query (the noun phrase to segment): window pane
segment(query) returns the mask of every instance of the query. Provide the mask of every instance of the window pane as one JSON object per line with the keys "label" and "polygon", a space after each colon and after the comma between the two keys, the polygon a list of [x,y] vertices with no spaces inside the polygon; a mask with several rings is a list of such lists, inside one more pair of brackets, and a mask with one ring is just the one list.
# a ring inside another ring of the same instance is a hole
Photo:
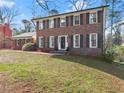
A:
{"label": "window pane", "polygon": [[80,35],[74,35],[74,46],[75,48],[79,48],[80,46]]}
{"label": "window pane", "polygon": [[45,38],[41,37],[39,39],[39,47],[42,48],[43,48],[44,44],[44,39]]}
{"label": "window pane", "polygon": [[54,37],[52,36],[48,39],[50,39],[49,42],[50,40],[49,44],[50,46],[48,47],[53,48],[54,48]]}
{"label": "window pane", "polygon": [[90,20],[91,24],[94,23],[98,22],[97,21],[97,18],[96,13],[91,13],[90,16]]}
{"label": "window pane", "polygon": [[43,29],[43,22],[40,22],[40,29]]}
{"label": "window pane", "polygon": [[96,47],[97,45],[97,34],[92,34],[91,37],[91,47]]}
{"label": "window pane", "polygon": [[66,26],[66,18],[61,18],[60,22],[61,26],[61,27]]}
{"label": "window pane", "polygon": [[75,17],[75,24],[79,24],[79,16],[75,16],[74,19]]}
{"label": "window pane", "polygon": [[49,28],[53,28],[54,24],[54,22],[51,18],[51,20],[49,20]]}

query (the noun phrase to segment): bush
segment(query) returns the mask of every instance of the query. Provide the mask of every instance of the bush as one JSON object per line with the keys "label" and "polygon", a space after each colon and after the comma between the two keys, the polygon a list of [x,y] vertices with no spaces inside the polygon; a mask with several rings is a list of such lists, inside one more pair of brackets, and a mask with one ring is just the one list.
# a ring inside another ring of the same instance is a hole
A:
{"label": "bush", "polygon": [[115,47],[114,48],[115,54],[115,58],[117,61],[124,62],[124,46],[117,46]]}
{"label": "bush", "polygon": [[107,53],[103,55],[103,60],[104,60],[108,63],[112,63],[114,60],[114,52],[112,51],[108,51]]}
{"label": "bush", "polygon": [[32,43],[26,43],[28,44],[24,44],[22,48],[23,51],[36,51],[37,49],[36,44]]}

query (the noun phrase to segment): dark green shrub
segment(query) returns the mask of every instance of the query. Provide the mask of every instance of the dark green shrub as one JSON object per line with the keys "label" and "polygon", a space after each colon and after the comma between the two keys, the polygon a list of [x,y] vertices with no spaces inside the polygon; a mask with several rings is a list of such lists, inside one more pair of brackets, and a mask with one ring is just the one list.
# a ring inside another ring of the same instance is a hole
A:
{"label": "dark green shrub", "polygon": [[103,55],[103,60],[107,62],[108,63],[112,63],[114,60],[114,52],[112,51],[108,51],[107,53]]}
{"label": "dark green shrub", "polygon": [[71,48],[67,47],[66,51],[70,51],[70,49]]}
{"label": "dark green shrub", "polygon": [[32,43],[26,43],[28,44],[24,44],[22,48],[23,51],[36,51],[37,49],[36,44]]}

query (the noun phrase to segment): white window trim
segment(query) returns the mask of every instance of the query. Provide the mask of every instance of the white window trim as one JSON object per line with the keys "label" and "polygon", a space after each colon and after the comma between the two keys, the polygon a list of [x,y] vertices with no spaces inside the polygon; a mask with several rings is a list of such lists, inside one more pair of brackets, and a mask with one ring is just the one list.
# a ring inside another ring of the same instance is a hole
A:
{"label": "white window trim", "polygon": [[[73,48],[80,48],[80,34],[76,34],[74,35],[73,36]],[[76,38],[74,37],[79,36],[79,40],[78,43],[79,41],[79,46],[76,46],[75,40]]]}
{"label": "white window trim", "polygon": [[[90,24],[93,24],[98,23],[98,16],[97,11],[92,11],[94,12],[90,12],[89,21],[90,19]],[[91,14],[94,14],[92,13],[96,13],[96,22],[91,22]]]}
{"label": "white window trim", "polygon": [[56,45],[52,46],[52,42],[51,44],[52,41],[52,38],[54,38],[54,43],[55,41],[55,37],[54,36],[50,36],[49,39],[49,48],[54,48],[55,46]]}
{"label": "white window trim", "polygon": [[41,45],[41,39],[45,38],[42,36],[40,36],[39,39],[39,48],[43,48],[43,45]]}
{"label": "white window trim", "polygon": [[39,24],[40,30],[44,29],[43,28],[43,21],[40,21]]}
{"label": "white window trim", "polygon": [[[75,26],[80,25],[80,15],[74,15],[73,18],[73,25]],[[75,16],[79,16],[79,24],[75,24]]]}
{"label": "white window trim", "polygon": [[[96,33],[91,33],[89,38],[90,48],[98,48],[98,34]],[[92,35],[96,35],[96,46],[92,46],[92,42],[91,39]]]}
{"label": "white window trim", "polygon": [[[49,28],[54,28],[54,20],[53,19],[49,19]],[[52,25],[50,25],[50,20],[51,22]]]}
{"label": "white window trim", "polygon": [[60,20],[60,27],[66,27],[66,23],[65,26],[62,26],[61,23],[61,19],[65,19],[65,23],[66,21],[66,17],[61,17]]}

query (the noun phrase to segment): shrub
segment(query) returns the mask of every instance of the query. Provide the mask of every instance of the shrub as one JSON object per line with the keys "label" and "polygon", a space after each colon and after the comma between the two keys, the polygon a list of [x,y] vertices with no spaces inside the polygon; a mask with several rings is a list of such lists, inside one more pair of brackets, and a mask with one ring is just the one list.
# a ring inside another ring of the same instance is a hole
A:
{"label": "shrub", "polygon": [[124,46],[117,46],[115,47],[114,48],[115,54],[115,58],[117,61],[124,62]]}
{"label": "shrub", "polygon": [[107,51],[107,53],[103,55],[103,60],[104,60],[108,63],[112,63],[114,60],[114,51]]}
{"label": "shrub", "polygon": [[36,51],[37,49],[36,44],[32,43],[26,43],[28,44],[24,44],[22,48],[23,51]]}

